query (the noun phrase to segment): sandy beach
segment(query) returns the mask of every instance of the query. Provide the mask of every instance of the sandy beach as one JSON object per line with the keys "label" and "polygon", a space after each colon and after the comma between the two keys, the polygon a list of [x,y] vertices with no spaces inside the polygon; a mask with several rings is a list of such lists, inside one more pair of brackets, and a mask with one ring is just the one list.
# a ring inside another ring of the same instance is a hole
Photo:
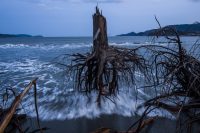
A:
{"label": "sandy beach", "polygon": [[[41,121],[41,127],[46,127],[50,129],[44,132],[46,133],[90,133],[98,129],[104,127],[113,129],[111,130],[114,131],[126,131],[129,127],[132,124],[139,118],[137,117],[127,117],[116,115],[103,115],[98,118],[93,119],[81,118],[70,120],[66,120],[62,121],[58,120],[45,121]],[[175,128],[176,122],[173,120],[168,119],[164,118],[158,118],[152,125],[146,128],[145,129],[143,132],[153,133],[157,132],[158,133],[171,133],[175,132]],[[35,130],[37,126],[35,118],[34,119],[27,121],[28,122],[23,126],[27,126],[26,124],[30,124],[31,123],[33,130],[35,126]]]}

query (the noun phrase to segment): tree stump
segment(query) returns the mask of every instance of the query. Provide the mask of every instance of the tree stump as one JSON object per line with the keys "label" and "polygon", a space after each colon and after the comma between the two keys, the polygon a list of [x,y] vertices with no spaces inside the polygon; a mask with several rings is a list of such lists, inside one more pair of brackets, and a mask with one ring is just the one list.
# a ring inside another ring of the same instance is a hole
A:
{"label": "tree stump", "polygon": [[133,49],[120,48],[108,45],[107,28],[106,18],[100,12],[98,7],[96,7],[96,11],[93,15],[93,48],[91,53],[81,54],[79,53],[71,55],[73,59],[70,65],[67,66],[70,71],[74,72],[75,76],[75,84],[78,89],[87,93],[89,93],[93,90],[96,90],[98,93],[97,102],[100,106],[101,96],[106,96],[115,95],[118,88],[118,83],[120,79],[130,84],[129,82],[133,82],[135,70],[136,68],[141,69],[145,68],[144,62],[144,58],[136,54],[136,51]]}
{"label": "tree stump", "polygon": [[96,7],[96,12],[93,16],[93,45],[95,50],[101,49],[102,48],[106,49],[108,46],[107,28],[106,20],[104,16],[103,16],[101,11],[101,14],[98,7]]}

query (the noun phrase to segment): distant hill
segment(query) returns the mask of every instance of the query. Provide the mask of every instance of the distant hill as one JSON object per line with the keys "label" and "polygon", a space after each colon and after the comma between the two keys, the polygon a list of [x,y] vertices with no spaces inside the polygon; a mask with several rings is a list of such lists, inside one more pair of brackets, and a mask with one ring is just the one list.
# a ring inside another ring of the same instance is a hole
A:
{"label": "distant hill", "polygon": [[41,36],[35,36],[24,34],[0,34],[0,38],[5,38],[18,37],[43,37]]}
{"label": "distant hill", "polygon": [[[187,24],[173,25],[169,25],[164,27],[164,28],[168,27],[175,28],[179,34],[179,35],[186,36],[199,36],[200,34],[200,23],[198,22],[193,23],[195,24]],[[157,34],[159,30],[160,29],[152,29],[150,30],[149,30],[142,32],[137,33],[133,32],[132,32],[125,34],[117,35],[120,36],[153,36]],[[167,35],[171,35],[173,34],[169,31],[170,32],[166,32]],[[161,33],[160,35],[162,35]]]}

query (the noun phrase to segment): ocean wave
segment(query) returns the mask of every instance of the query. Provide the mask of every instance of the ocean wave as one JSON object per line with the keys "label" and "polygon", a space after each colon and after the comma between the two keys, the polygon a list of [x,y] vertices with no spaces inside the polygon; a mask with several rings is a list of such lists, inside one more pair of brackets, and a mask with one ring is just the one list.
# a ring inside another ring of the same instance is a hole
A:
{"label": "ocean wave", "polygon": [[40,49],[44,50],[59,49],[65,48],[69,49],[73,49],[85,47],[90,47],[92,46],[91,42],[90,44],[80,43],[74,43],[70,44],[33,44],[35,45],[31,44],[32,45],[26,44],[2,44],[0,45],[0,49],[5,49],[18,48],[16,49],[23,48],[29,48]]}
{"label": "ocean wave", "polygon": [[[91,119],[99,117],[104,114],[109,115],[114,114],[123,115],[121,116],[131,117],[135,115],[136,110],[138,106],[144,102],[144,100],[140,99],[135,100],[135,97],[129,93],[120,92],[112,101],[108,99],[105,99],[101,101],[101,107],[99,107],[96,101],[97,95],[96,93],[92,93],[88,95],[90,97],[90,101],[89,101],[87,96],[83,95],[84,94],[77,93],[71,96],[63,97],[54,94],[54,96],[47,98],[46,99],[46,103],[44,99],[43,98],[43,102],[40,103],[39,110],[40,118],[43,120],[56,120],[75,119],[85,117]],[[163,110],[156,110],[151,112],[148,116],[163,116],[174,119],[173,118],[173,116],[167,112]],[[32,117],[36,116],[34,112],[34,107],[29,107],[29,110],[31,110],[28,115]],[[136,113],[142,116],[142,112],[146,109],[142,108]]]}
{"label": "ocean wave", "polygon": [[126,42],[122,43],[108,43],[112,46],[132,46],[133,47],[145,45],[159,45],[166,46],[170,44],[164,42],[162,43],[157,43],[159,42],[153,43],[155,42],[143,42],[145,43],[134,42],[130,43],[132,42]]}
{"label": "ocean wave", "polygon": [[[27,48],[40,49],[44,50],[61,49],[72,49],[83,48],[83,47],[87,48],[92,47],[92,43],[87,43],[89,44],[83,43],[72,43],[70,44],[33,44],[35,45],[31,44],[32,45],[26,44],[2,44],[0,45],[0,49],[9,49],[16,48],[14,49]],[[168,45],[168,43],[158,43],[146,42],[142,43],[134,42],[126,42],[120,43],[110,42],[109,45],[114,46],[133,46],[150,45]]]}
{"label": "ocean wave", "polygon": [[17,72],[32,73],[40,72],[43,67],[45,67],[44,65],[48,63],[41,62],[36,59],[22,59],[21,61],[7,62],[0,62],[0,66],[1,70],[12,72]]}
{"label": "ocean wave", "polygon": [[[39,78],[37,84],[38,97],[39,113],[42,120],[55,120],[74,119],[82,117],[86,117],[90,119],[97,117],[103,114],[116,114],[125,116],[130,117],[135,115],[135,112],[138,106],[144,102],[144,98],[150,98],[152,97],[143,90],[144,89],[130,88],[122,87],[116,97],[111,97],[112,101],[104,97],[101,102],[102,106],[100,109],[96,101],[97,93],[93,92],[87,96],[81,93],[76,92],[73,86],[73,80],[65,77],[64,70],[55,65],[40,61],[37,59],[24,59],[24,60],[12,62],[0,62],[0,68],[8,75],[7,79],[9,79],[9,84],[15,88],[19,88],[18,91],[22,92],[24,88],[33,78],[37,77]],[[35,118],[34,99],[33,92],[30,92],[28,96],[27,95],[23,101],[23,107],[28,115]],[[155,111],[148,115],[155,116],[157,115],[162,116],[172,117],[165,112],[161,111]],[[135,75],[139,78],[143,78],[140,72],[136,72]],[[139,113],[140,114],[145,109],[141,109]],[[12,77],[9,77],[9,73],[11,73]],[[24,109],[20,111],[23,113]],[[87,99],[89,95],[90,99]],[[135,97],[137,93],[137,98]]]}
{"label": "ocean wave", "polygon": [[13,48],[21,48],[24,47],[22,48],[29,47],[29,45],[21,44],[11,44],[7,43],[9,44],[2,44],[1,43],[0,48],[4,49]]}
{"label": "ocean wave", "polygon": [[[74,88],[72,79],[66,78],[65,69],[55,65],[48,62],[42,61],[35,57],[20,58],[21,56],[14,58],[17,59],[13,62],[5,60],[0,62],[0,73],[5,73],[0,79],[2,81],[7,85],[12,86],[17,89],[20,93],[24,88],[33,78],[37,77],[39,78],[37,83],[38,97],[39,112],[41,119],[46,120],[50,120],[55,119],[59,120],[70,119],[74,119],[82,117],[86,117],[91,119],[99,116],[103,114],[117,114],[130,117],[135,115],[135,113],[137,106],[144,102],[144,98],[150,98],[151,96],[146,93],[141,89],[136,89],[138,96],[136,101],[136,93],[130,88],[126,89],[123,85],[120,89],[121,90],[112,101],[106,98],[101,101],[102,106],[103,107],[99,108],[96,101],[97,95],[94,91],[90,95],[89,93],[90,100],[86,95],[76,92],[76,88]],[[92,44],[79,43],[77,44],[39,44],[35,45],[21,44],[10,44],[0,45],[0,49],[10,49],[14,48],[18,49],[23,48],[30,48],[46,50],[57,49],[76,49],[85,47],[88,48],[92,46]],[[25,97],[22,104],[29,116],[35,117],[34,106],[34,100],[33,91],[32,89],[28,96]],[[144,45],[147,43],[136,43],[125,42],[121,43],[110,43],[110,45],[119,46],[131,46]],[[165,112],[157,111],[148,115],[161,115],[159,116],[169,115]],[[136,71],[135,76],[138,78],[143,78],[142,74]],[[43,56],[49,54],[48,52],[45,52],[39,56]],[[123,90],[130,90],[128,92]],[[20,111],[23,113],[24,109]]]}

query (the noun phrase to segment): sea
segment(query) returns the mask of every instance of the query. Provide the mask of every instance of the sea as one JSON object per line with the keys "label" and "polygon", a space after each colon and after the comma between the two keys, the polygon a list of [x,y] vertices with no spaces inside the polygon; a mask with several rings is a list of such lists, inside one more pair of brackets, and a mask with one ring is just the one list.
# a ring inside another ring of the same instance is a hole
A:
{"label": "sea", "polygon": [[[66,66],[61,64],[64,62],[66,64],[71,62],[70,58],[65,57],[70,54],[91,52],[92,46],[92,37],[29,37],[23,38],[19,37],[17,38],[0,38],[0,94],[1,106],[5,108],[9,107],[15,96],[24,90],[24,89],[33,79],[38,78],[37,83],[37,100],[40,119],[45,120],[60,120],[85,118],[90,119],[98,118],[102,115],[119,115],[127,117],[131,117],[135,115],[136,110],[138,106],[151,97],[149,93],[142,88],[137,88],[137,86],[120,86],[119,91],[115,97],[111,97],[111,99],[106,98],[102,99],[101,107],[98,107],[96,100],[97,96],[97,92],[91,92],[91,94],[86,95],[85,93],[79,92],[77,90],[73,85],[74,82],[73,75],[69,76],[66,70]],[[134,37],[109,37],[109,45],[119,47],[134,48],[143,45],[160,45],[164,46],[171,45],[163,38],[136,36]],[[36,117],[34,102],[34,90],[32,89],[23,100],[19,108],[20,108],[19,113],[25,113],[32,117]],[[181,37],[182,45],[188,50],[190,50],[193,44],[197,43],[198,37]],[[161,116],[172,117],[165,111],[154,111],[148,115],[155,116]],[[142,76],[137,73],[136,74],[142,81]],[[141,109],[138,113],[142,113]],[[10,95],[6,95],[7,92]]]}

